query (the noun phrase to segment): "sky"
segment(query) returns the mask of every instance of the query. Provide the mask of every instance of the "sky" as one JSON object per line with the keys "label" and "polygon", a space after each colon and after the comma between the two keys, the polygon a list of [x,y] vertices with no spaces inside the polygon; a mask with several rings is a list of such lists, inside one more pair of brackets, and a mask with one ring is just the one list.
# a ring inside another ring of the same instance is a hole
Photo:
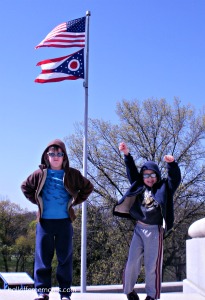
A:
{"label": "sky", "polygon": [[124,99],[142,101],[149,98],[166,99],[171,104],[176,96],[183,105],[190,104],[197,110],[201,110],[205,103],[205,25],[204,21],[205,11],[205,0],[77,0],[73,1],[65,0],[52,1],[48,0],[0,0],[0,32],[1,55],[0,92],[0,118],[1,122],[0,133],[0,163],[1,167],[0,178],[0,200],[8,199],[22,208],[33,212],[37,208],[27,200],[21,192],[20,185],[34,170],[38,169],[42,152],[50,141],[56,138],[63,139],[75,132],[75,124],[84,121],[85,95],[82,79],[71,81],[66,80],[58,83],[39,84],[34,82],[41,70],[36,64],[42,60],[59,57],[73,53],[80,49],[72,48],[63,49],[57,48],[43,48],[35,49],[35,47],[53,28],[61,23],[85,16],[87,11],[91,11],[89,33],[89,61],[88,114],[89,118],[100,119],[114,123],[118,121],[116,113],[116,104]]}

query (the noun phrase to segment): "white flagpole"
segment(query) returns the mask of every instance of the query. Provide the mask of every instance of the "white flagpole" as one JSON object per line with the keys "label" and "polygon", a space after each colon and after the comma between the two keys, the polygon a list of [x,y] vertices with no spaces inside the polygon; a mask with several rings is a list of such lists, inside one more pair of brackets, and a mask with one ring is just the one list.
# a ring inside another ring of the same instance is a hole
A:
{"label": "white flagpole", "polygon": [[[87,176],[87,142],[88,120],[88,71],[89,49],[89,21],[90,11],[86,11],[86,46],[85,57],[86,63],[84,87],[85,89],[85,101],[84,122],[84,132],[83,151],[83,174],[86,178]],[[82,205],[82,214],[81,235],[81,293],[87,292],[86,291],[86,272],[87,270],[86,265],[87,259],[86,261],[87,251],[87,232],[86,228],[87,224],[87,201],[84,201]]]}

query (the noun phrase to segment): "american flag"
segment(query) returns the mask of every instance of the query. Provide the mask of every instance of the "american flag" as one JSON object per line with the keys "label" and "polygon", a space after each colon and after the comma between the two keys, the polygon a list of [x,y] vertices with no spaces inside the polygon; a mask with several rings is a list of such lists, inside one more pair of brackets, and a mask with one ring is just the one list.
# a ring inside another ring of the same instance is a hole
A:
{"label": "american flag", "polygon": [[80,78],[84,79],[84,48],[83,48],[77,52],[74,53],[69,55],[57,58],[44,60],[37,63],[37,66],[41,66],[42,71],[40,75],[35,79],[35,82],[40,83],[57,82],[65,80],[73,80],[80,79]]}
{"label": "american flag", "polygon": [[65,22],[61,24],[56,27],[35,47],[36,49],[42,47],[57,47],[61,48],[78,47],[85,47],[85,29],[86,17],[82,17],[71,21]]}

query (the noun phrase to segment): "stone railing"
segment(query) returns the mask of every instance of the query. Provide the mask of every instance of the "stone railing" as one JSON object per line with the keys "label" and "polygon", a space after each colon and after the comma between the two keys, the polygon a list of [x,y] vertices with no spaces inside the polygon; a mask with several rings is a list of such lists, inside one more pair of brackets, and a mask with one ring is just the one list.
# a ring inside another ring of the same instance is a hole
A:
{"label": "stone railing", "polygon": [[205,217],[195,222],[189,227],[188,234],[192,239],[186,240],[186,260],[187,276],[183,283],[183,293],[197,293],[205,297]]}

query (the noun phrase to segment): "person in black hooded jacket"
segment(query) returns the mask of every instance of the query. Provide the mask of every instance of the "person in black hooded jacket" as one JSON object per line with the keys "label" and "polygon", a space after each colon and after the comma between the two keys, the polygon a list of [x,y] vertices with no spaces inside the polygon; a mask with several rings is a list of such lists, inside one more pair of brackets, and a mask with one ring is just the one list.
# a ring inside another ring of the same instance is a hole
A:
{"label": "person in black hooded jacket", "polygon": [[146,290],[147,296],[145,300],[154,300],[160,298],[161,286],[163,251],[163,240],[164,232],[172,229],[174,220],[173,196],[181,181],[181,173],[177,163],[172,155],[165,155],[164,160],[167,164],[167,170],[168,174],[167,178],[162,179],[158,165],[152,161],[146,161],[139,172],[126,144],[123,141],[119,146],[119,150],[123,152],[127,175],[130,182],[131,186],[115,207],[113,211],[114,215],[122,217],[127,217],[136,220],[136,224],[130,248],[127,262],[124,274],[124,283],[123,281],[124,292],[127,296],[128,300],[139,300],[139,297],[135,291],[134,286],[140,273],[143,255],[144,259]]}

